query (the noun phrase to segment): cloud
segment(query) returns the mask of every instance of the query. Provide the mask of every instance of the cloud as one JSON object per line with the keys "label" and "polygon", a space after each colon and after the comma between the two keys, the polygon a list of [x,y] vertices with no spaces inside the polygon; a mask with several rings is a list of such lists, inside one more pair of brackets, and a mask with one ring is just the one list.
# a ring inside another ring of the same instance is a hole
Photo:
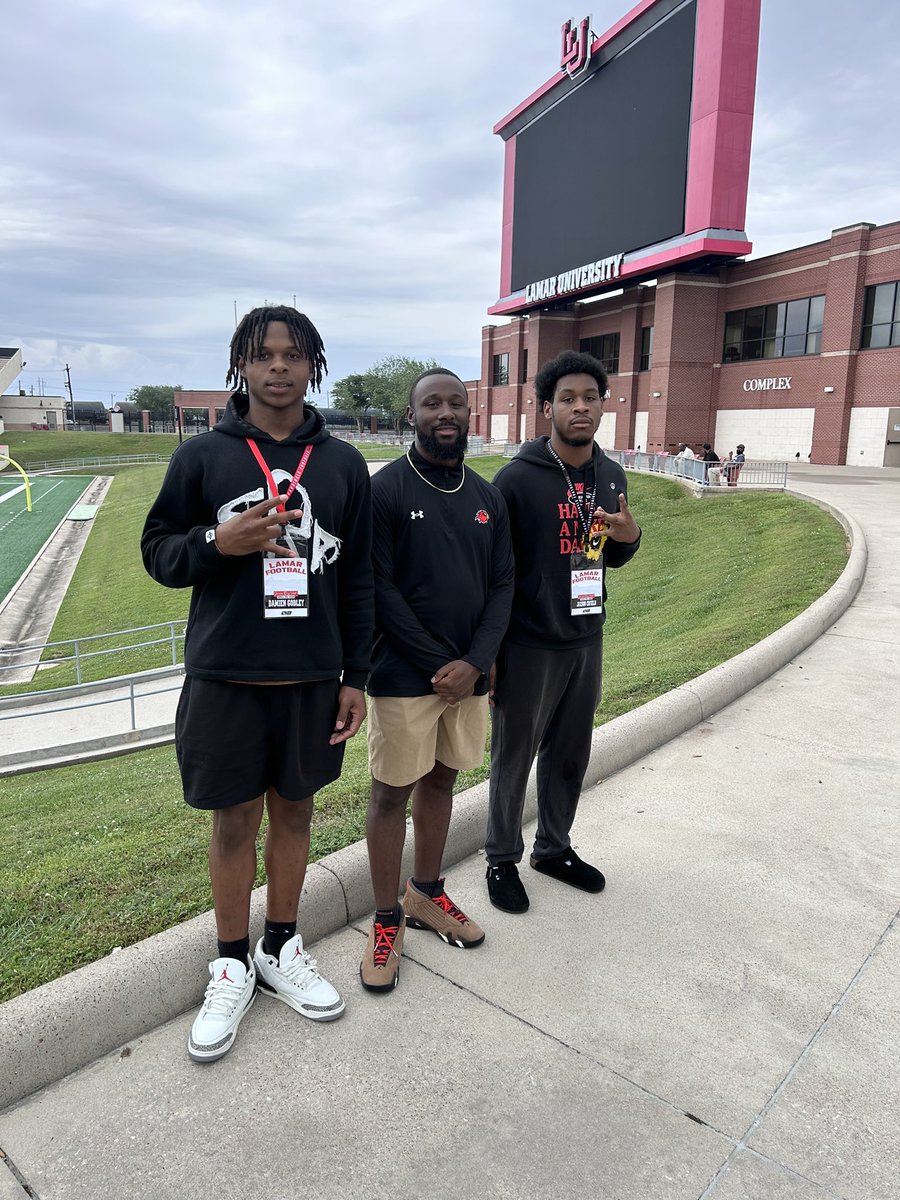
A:
{"label": "cloud", "polygon": [[[0,342],[27,346],[30,370],[69,361],[75,385],[104,395],[144,383],[179,382],[188,387],[220,387],[235,315],[266,299],[298,302],[323,329],[334,379],[390,352],[442,358],[470,376],[480,370],[480,330],[498,290],[503,150],[491,126],[556,70],[560,24],[573,14],[567,0],[464,0],[439,7],[425,0],[392,0],[391,5],[238,3],[234,0],[157,0],[151,5],[124,5],[107,0],[35,0],[6,26],[0,103],[17,117],[5,127],[0,179],[0,312],[16,315]],[[789,6],[764,6],[748,230],[760,253],[826,237],[837,224],[897,219],[898,169],[884,132],[898,106],[898,17],[890,0],[876,0],[866,9],[867,45],[856,51],[846,37],[846,11],[835,1],[796,0]],[[629,7],[608,4],[593,26],[605,29]],[[573,147],[572,174],[558,186],[578,186],[578,152]]]}

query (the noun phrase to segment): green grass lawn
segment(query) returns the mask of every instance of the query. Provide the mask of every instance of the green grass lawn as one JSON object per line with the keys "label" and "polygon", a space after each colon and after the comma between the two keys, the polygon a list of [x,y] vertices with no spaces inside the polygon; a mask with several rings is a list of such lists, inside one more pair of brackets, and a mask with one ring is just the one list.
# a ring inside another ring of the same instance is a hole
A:
{"label": "green grass lawn", "polygon": [[95,433],[62,431],[10,431],[0,435],[2,442],[8,445],[10,457],[24,467],[40,462],[58,462],[73,459],[152,454],[169,455],[178,444],[177,434],[152,434],[99,432]]}
{"label": "green grass lawn", "polygon": [[[211,907],[205,855],[211,818],[184,806],[172,747],[164,747],[96,763],[57,769],[3,780],[0,817],[11,852],[0,863],[0,961],[5,962],[0,999],[5,999]],[[698,501],[672,481],[633,474],[629,478],[630,503],[645,532],[641,551],[625,568],[609,573],[609,616],[605,635],[604,696],[598,724],[671,689],[760,640],[801,611],[832,584],[846,562],[845,535],[835,521],[816,507],[786,496],[745,492]],[[186,612],[187,595],[158,587],[143,575],[136,543],[144,515],[159,483],[162,468],[122,468],[101,514],[56,623],[54,638],[160,620]],[[318,796],[311,855],[320,857],[363,836],[368,785],[364,737],[349,743],[342,778]],[[503,459],[472,459],[472,465],[490,479]],[[459,778],[460,789],[487,776],[487,763]],[[109,562],[116,562],[115,596],[108,586]]]}
{"label": "green grass lawn", "polygon": [[[9,456],[24,467],[41,462],[57,462],[79,458],[93,459],[127,455],[159,454],[169,456],[179,444],[177,434],[154,434],[132,433],[115,434],[107,432],[85,433],[59,431],[8,431],[0,436],[0,441],[9,446]],[[399,448],[372,444],[356,446],[365,458],[376,461],[394,458],[401,452]]]}

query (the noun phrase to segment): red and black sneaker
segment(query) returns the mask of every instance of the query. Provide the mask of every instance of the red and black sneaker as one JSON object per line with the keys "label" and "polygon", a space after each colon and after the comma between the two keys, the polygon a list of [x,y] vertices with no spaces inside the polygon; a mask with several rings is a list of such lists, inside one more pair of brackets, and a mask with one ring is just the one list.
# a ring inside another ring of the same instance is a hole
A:
{"label": "red and black sneaker", "polygon": [[376,919],[372,923],[366,949],[359,970],[361,983],[368,991],[383,992],[392,990],[397,986],[406,920],[401,920],[400,924],[384,924]]}
{"label": "red and black sneaker", "polygon": [[449,897],[443,889],[443,880],[439,881],[441,885],[441,892],[432,898],[417,889],[410,880],[407,885],[402,902],[408,926],[419,929],[427,929],[434,932],[448,944],[463,948],[472,948],[481,944],[485,939],[485,932],[461,910]]}

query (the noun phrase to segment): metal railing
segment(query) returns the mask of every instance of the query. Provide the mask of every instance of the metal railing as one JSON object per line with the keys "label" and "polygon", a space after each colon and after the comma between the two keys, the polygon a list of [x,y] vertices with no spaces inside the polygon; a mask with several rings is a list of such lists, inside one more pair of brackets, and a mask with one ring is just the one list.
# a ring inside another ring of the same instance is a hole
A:
{"label": "metal railing", "polygon": [[[76,746],[89,747],[114,744],[125,735],[147,730],[157,733],[170,732],[175,713],[175,701],[166,701],[162,711],[157,703],[153,719],[138,723],[137,704],[181,692],[184,668],[178,668],[121,677],[94,683],[0,698],[0,724],[9,721],[38,723],[43,726],[44,736],[38,733],[36,745],[24,745],[30,738],[14,734],[15,749],[0,755],[0,766],[8,767],[44,757],[48,749],[48,730],[53,729],[51,743],[56,752],[64,756],[67,750]],[[129,715],[126,730],[123,722],[110,727],[109,719],[93,724],[67,744],[59,742],[55,722],[48,726],[48,718],[88,709],[93,710],[128,704]],[[4,736],[3,743],[9,743],[9,738]]]}
{"label": "metal railing", "polygon": [[125,455],[30,462],[23,464],[29,473],[53,473],[59,471],[74,471],[89,468],[109,466],[146,465],[163,465],[168,463],[170,455],[148,454]]}
{"label": "metal railing", "polygon": [[[169,657],[173,666],[179,665],[187,620],[181,619],[149,626],[34,645],[22,643],[12,647],[0,647],[0,685],[4,678],[4,672],[18,671],[26,668],[35,669],[42,663],[44,653],[62,647],[72,647],[72,653],[51,656],[44,665],[58,666],[74,662],[77,686],[83,683],[82,669],[85,662],[93,659],[156,646],[170,645]],[[104,648],[95,647],[96,643],[137,634],[151,634],[159,630],[166,630],[167,634]],[[24,693],[31,696],[35,693]]]}
{"label": "metal railing", "polygon": [[742,486],[752,486],[772,488],[783,488],[787,485],[788,463],[784,461],[751,459],[742,464],[720,463],[708,463],[698,459],[688,459],[662,452],[655,454],[630,450],[605,450],[606,454],[626,468],[639,471],[662,474],[689,480],[705,489],[716,490],[723,488]]}

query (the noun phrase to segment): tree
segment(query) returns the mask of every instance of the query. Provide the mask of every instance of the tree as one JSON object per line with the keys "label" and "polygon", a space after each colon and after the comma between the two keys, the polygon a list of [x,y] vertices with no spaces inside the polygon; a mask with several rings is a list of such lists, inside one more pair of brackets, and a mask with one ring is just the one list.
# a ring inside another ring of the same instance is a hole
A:
{"label": "tree", "polygon": [[368,412],[373,406],[369,376],[360,374],[351,374],[331,385],[331,394],[334,405],[338,410],[352,415],[357,422],[358,431],[361,436],[365,431],[365,419]]}
{"label": "tree", "polygon": [[434,360],[422,361],[396,355],[386,357],[375,364],[365,375],[374,404],[385,411],[391,418],[396,433],[400,433],[409,403],[409,393],[413,380],[424,371],[440,365]]}
{"label": "tree", "polygon": [[138,410],[148,409],[154,419],[172,419],[174,407],[174,392],[183,390],[181,385],[143,385],[132,389],[126,397],[126,401],[136,403]]}

